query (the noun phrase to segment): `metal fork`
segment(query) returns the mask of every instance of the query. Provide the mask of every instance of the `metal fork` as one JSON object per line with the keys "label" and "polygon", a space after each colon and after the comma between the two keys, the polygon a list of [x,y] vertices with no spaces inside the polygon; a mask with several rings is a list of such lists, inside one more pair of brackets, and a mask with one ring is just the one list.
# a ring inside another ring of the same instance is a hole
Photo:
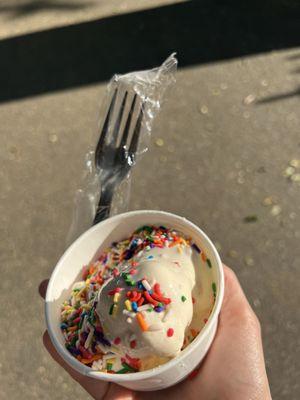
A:
{"label": "metal fork", "polygon": [[[115,188],[124,180],[134,163],[139,140],[143,116],[143,110],[144,106],[143,102],[136,106],[138,95],[134,95],[127,117],[124,113],[126,106],[128,95],[128,90],[123,94],[121,103],[114,123],[111,130],[111,135],[109,135],[110,127],[112,123],[114,111],[119,91],[116,87],[100,134],[95,153],[95,165],[100,174],[101,193],[93,225],[107,218],[110,214],[110,210]],[[134,127],[132,122],[134,113],[136,108],[138,115]],[[126,121],[123,131],[120,129],[123,117]],[[131,129],[133,132],[130,140],[129,138]],[[109,136],[111,136],[108,142]]]}

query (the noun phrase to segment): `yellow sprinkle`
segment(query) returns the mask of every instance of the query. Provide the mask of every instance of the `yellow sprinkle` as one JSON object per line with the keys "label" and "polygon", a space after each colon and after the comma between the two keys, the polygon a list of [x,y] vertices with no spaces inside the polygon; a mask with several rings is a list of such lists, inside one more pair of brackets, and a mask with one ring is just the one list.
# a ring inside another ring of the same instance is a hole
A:
{"label": "yellow sprinkle", "polygon": [[180,244],[177,248],[179,253],[181,253],[179,254],[183,253],[183,251],[181,246]]}
{"label": "yellow sprinkle", "polygon": [[69,327],[67,328],[68,332],[72,332],[78,329],[78,328],[77,324],[76,326]]}
{"label": "yellow sprinkle", "polygon": [[118,307],[115,303],[112,311],[112,316],[115,317],[117,313],[118,309]]}
{"label": "yellow sprinkle", "polygon": [[79,292],[78,291],[75,297],[78,298],[76,297],[80,298],[83,293],[85,292],[86,288],[87,287],[83,287]]}
{"label": "yellow sprinkle", "polygon": [[115,293],[114,296],[113,301],[114,303],[118,303],[118,302],[120,298],[120,293]]}
{"label": "yellow sprinkle", "polygon": [[132,311],[131,302],[128,300],[126,300],[125,303],[125,305],[128,311]]}
{"label": "yellow sprinkle", "polygon": [[85,283],[87,284],[85,285],[89,285],[90,283],[90,279],[87,279]]}

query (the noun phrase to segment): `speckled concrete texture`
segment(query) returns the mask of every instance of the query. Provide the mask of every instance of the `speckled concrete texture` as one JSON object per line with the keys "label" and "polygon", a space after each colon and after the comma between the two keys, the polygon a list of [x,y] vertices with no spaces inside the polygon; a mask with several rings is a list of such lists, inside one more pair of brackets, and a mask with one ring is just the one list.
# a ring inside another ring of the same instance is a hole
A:
{"label": "speckled concrete texture", "polygon": [[[130,209],[163,209],[183,215],[195,222],[214,240],[224,261],[235,270],[250,301],[261,321],[267,367],[273,398],[277,400],[297,400],[300,396],[299,284],[300,280],[300,202],[300,182],[299,89],[300,45],[293,42],[291,46],[232,56],[225,61],[221,58],[211,63],[190,63],[179,69],[176,84],[156,121],[150,148],[133,173]],[[45,329],[42,300],[38,294],[38,283],[48,277],[65,248],[66,238],[71,219],[74,193],[80,184],[85,155],[94,136],[99,108],[106,82],[101,80],[60,91],[46,90],[38,96],[18,96],[15,91],[13,98],[0,104],[0,161],[0,254],[2,278],[0,282],[0,399],[36,399],[85,399],[89,396],[52,360],[42,345],[42,335]],[[25,18],[22,33],[47,29],[47,21],[31,29]],[[114,0],[109,8],[106,2],[101,2],[106,8],[106,15],[113,15],[122,2]],[[62,9],[62,24],[75,23]],[[165,2],[144,2],[145,8]],[[13,24],[6,15],[7,30]],[[294,13],[297,19],[300,11],[296,6]],[[2,38],[11,35],[2,31]],[[43,9],[43,15],[52,16]],[[118,64],[112,72],[118,71]]]}

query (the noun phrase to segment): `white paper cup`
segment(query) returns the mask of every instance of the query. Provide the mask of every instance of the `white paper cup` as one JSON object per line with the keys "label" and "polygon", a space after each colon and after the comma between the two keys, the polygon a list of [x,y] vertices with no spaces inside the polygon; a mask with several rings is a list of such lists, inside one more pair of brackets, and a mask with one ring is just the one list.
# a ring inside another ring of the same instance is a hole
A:
{"label": "white paper cup", "polygon": [[[51,339],[57,351],[66,362],[77,371],[84,375],[100,380],[114,382],[125,387],[135,390],[150,391],[162,389],[175,384],[184,379],[202,360],[210,347],[217,329],[218,319],[224,292],[224,280],[222,264],[216,249],[204,232],[185,218],[166,212],[145,210],[125,213],[108,219],[92,227],[77,239],[66,251],[57,264],[51,276],[46,293],[45,311],[47,328]],[[97,258],[103,250],[113,242],[121,240],[131,235],[131,233],[142,225],[162,225],[179,230],[186,235],[192,237],[193,241],[205,252],[212,262],[213,267],[214,279],[217,285],[217,294],[215,304],[207,323],[192,343],[187,346],[178,356],[165,364],[150,370],[129,374],[108,374],[95,371],[79,362],[65,348],[65,340],[60,329],[60,311],[62,302],[68,298],[73,284],[78,278],[84,265]]]}

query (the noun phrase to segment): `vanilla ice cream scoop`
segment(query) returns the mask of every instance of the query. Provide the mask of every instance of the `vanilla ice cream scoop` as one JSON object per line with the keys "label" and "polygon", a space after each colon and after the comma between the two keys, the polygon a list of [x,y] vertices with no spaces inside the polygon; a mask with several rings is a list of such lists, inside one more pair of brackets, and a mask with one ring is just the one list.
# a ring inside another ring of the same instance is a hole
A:
{"label": "vanilla ice cream scoop", "polygon": [[112,344],[111,351],[121,356],[127,355],[141,360],[143,369],[159,365],[179,354],[183,345],[186,329],[191,322],[193,314],[192,291],[195,285],[195,269],[192,258],[192,248],[188,246],[181,247],[173,246],[174,247],[154,248],[143,252],[128,262],[124,262],[119,268],[120,275],[111,279],[100,291],[96,311],[99,317],[106,337]]}

